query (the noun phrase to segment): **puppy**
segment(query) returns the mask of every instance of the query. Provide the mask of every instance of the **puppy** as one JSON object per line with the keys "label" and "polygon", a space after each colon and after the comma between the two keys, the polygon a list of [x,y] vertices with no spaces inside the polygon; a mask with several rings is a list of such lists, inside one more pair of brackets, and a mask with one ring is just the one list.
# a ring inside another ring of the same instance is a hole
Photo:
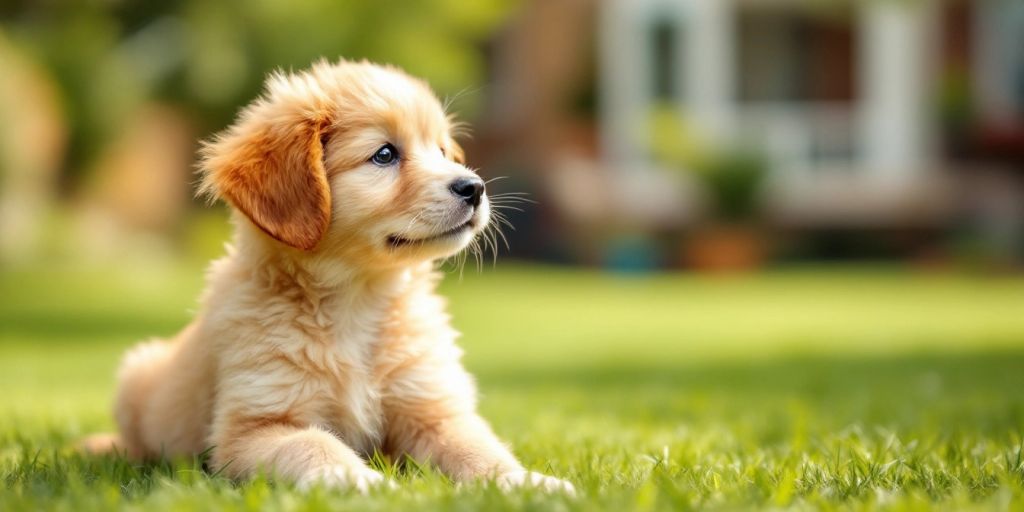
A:
{"label": "puppy", "polygon": [[151,341],[130,349],[121,365],[115,411],[120,435],[92,438],[85,443],[92,452],[116,449],[136,458],[195,455],[211,447],[211,465],[238,479],[261,472],[303,487],[318,485],[364,490],[385,480],[364,461],[374,451],[431,463],[456,481],[491,479],[504,488],[526,485],[573,493],[570,483],[526,470],[476,412],[474,381],[463,368],[443,300],[436,293],[435,261],[463,250],[489,224],[490,208],[484,182],[462,163],[463,154],[452,135],[452,124],[427,84],[391,67],[343,61],[336,64],[321,62],[304,72],[270,76],[264,95],[242,111],[235,124],[206,144],[201,154],[202,192],[233,206],[234,238],[226,256],[211,265],[201,307],[193,322],[170,341]]}

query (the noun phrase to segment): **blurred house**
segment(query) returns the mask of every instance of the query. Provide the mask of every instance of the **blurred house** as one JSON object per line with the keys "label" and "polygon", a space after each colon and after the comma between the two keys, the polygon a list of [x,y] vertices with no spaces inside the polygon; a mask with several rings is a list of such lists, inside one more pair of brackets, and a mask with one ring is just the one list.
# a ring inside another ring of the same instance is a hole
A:
{"label": "blurred house", "polygon": [[[684,162],[664,159],[663,145],[706,147],[713,151],[745,151],[761,155],[769,171],[762,192],[762,223],[788,230],[903,230],[946,233],[968,223],[1010,250],[1021,249],[1024,194],[1024,3],[1013,0],[957,1],[821,0],[539,0],[528,4],[520,16],[489,48],[494,83],[480,145],[490,157],[488,165],[535,172],[532,178],[551,212],[595,243],[627,233],[684,230],[706,218],[700,183]],[[673,140],[653,118],[666,110],[678,120],[681,136]]]}

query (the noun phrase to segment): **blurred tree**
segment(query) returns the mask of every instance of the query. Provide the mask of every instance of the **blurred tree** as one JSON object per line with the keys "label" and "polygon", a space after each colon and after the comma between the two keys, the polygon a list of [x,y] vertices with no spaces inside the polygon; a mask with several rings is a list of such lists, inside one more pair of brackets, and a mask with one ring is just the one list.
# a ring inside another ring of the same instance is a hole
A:
{"label": "blurred tree", "polygon": [[[443,97],[480,85],[485,70],[480,44],[511,11],[516,0],[424,0],[413,2],[394,0],[363,1],[353,0],[170,0],[155,2],[120,0],[7,0],[0,7],[0,22],[13,41],[49,69],[59,85],[70,126],[71,144],[63,169],[65,189],[77,188],[82,173],[141,106],[154,100],[175,105],[189,113],[203,136],[228,124],[239,107],[259,93],[264,75],[275,68],[301,69],[320,57],[362,59],[391,63],[427,79]],[[471,116],[477,110],[475,101],[458,104],[463,116]]]}
{"label": "blurred tree", "polygon": [[66,141],[65,124],[61,115],[57,92],[52,81],[40,67],[11,45],[0,31],[0,135],[0,262],[4,263],[28,257],[42,246],[41,228],[47,223],[53,199],[54,183]]}

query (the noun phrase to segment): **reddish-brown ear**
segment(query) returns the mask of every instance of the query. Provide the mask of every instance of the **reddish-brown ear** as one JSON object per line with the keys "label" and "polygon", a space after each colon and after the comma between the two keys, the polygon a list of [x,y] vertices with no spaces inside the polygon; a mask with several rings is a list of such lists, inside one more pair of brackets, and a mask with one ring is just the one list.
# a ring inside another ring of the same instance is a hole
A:
{"label": "reddish-brown ear", "polygon": [[264,103],[244,113],[241,120],[233,127],[204,147],[202,161],[203,183],[200,191],[221,197],[244,214],[257,226],[272,237],[290,246],[305,250],[314,249],[329,226],[331,214],[330,188],[323,162],[323,148],[321,137],[327,125],[326,121],[303,116],[274,115],[259,108],[269,106]]}

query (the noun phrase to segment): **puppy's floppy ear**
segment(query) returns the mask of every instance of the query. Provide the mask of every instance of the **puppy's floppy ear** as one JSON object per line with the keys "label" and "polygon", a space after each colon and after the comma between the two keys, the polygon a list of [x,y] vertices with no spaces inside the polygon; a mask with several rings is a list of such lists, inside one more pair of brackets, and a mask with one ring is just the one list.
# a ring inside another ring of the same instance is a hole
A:
{"label": "puppy's floppy ear", "polygon": [[314,249],[329,226],[331,214],[330,188],[323,162],[323,145],[321,139],[329,125],[326,115],[310,106],[260,100],[243,112],[237,123],[203,147],[201,166],[203,177],[200,192],[224,199],[244,214],[257,226],[272,237],[290,246],[305,250]]}

